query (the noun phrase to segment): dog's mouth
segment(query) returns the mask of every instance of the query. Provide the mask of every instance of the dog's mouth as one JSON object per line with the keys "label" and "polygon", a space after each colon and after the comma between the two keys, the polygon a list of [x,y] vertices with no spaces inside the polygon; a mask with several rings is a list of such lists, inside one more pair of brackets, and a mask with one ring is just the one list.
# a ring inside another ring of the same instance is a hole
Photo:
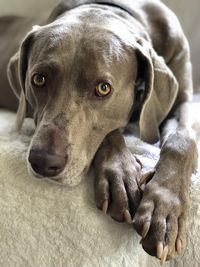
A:
{"label": "dog's mouth", "polygon": [[87,166],[81,171],[80,169],[72,168],[71,170],[65,171],[65,170],[61,173],[59,175],[51,176],[50,177],[42,175],[34,171],[34,170],[30,164],[28,162],[28,171],[30,175],[39,180],[42,180],[47,181],[54,184],[66,186],[66,185],[72,187],[78,185],[84,178],[88,171],[89,167]]}

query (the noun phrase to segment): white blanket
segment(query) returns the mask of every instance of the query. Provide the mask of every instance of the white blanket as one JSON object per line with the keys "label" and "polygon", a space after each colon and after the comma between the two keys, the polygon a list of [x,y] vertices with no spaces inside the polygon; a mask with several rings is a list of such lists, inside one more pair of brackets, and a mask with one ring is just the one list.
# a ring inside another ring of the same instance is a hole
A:
{"label": "white blanket", "polygon": [[[139,237],[134,231],[131,226],[113,221],[109,215],[105,216],[96,208],[94,200],[92,175],[86,179],[83,183],[75,188],[71,189],[46,182],[30,176],[27,171],[26,164],[26,155],[28,144],[32,134],[31,121],[27,120],[22,135],[16,134],[13,129],[15,115],[11,113],[0,111],[0,267],[101,267],[150,267],[159,266],[159,262],[145,253],[139,243]],[[166,264],[166,266],[187,267],[200,267],[200,262],[200,169],[195,177],[194,175],[191,192],[192,200],[190,230],[188,234],[188,244],[187,249],[183,256]],[[128,137],[127,142],[131,149],[135,146],[138,154],[145,153],[146,162],[150,165],[154,164],[159,154],[159,149],[143,143],[138,139]]]}

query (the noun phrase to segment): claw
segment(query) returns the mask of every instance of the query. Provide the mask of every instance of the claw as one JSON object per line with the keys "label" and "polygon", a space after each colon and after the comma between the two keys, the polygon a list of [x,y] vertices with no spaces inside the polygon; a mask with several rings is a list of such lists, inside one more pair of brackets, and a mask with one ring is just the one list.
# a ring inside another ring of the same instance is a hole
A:
{"label": "claw", "polygon": [[128,224],[132,224],[133,223],[132,220],[130,213],[128,210],[125,210],[124,215],[125,220]]}
{"label": "claw", "polygon": [[161,259],[163,252],[163,243],[162,242],[158,242],[157,245],[157,256],[160,260]]}
{"label": "claw", "polygon": [[160,263],[162,266],[165,262],[166,261],[169,250],[168,246],[169,245],[165,246],[162,254]]}
{"label": "claw", "polygon": [[178,254],[181,254],[182,250],[182,242],[180,238],[177,238],[176,245],[176,250]]}
{"label": "claw", "polygon": [[139,184],[141,186],[144,184],[146,184],[151,180],[155,173],[155,169],[151,169],[153,170],[149,170],[148,172],[142,174],[140,179]]}
{"label": "claw", "polygon": [[102,209],[103,213],[106,214],[107,214],[108,206],[108,200],[107,199],[103,202]]}
{"label": "claw", "polygon": [[144,223],[146,224],[143,225],[142,235],[141,233],[143,240],[145,238],[149,230],[151,222],[150,224],[150,221],[148,221]]}

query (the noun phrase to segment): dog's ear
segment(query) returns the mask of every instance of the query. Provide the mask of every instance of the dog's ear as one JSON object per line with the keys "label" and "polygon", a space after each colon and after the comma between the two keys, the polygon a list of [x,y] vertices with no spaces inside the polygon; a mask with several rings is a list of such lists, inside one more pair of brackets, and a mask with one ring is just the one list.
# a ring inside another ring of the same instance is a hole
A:
{"label": "dog's ear", "polygon": [[162,122],[166,117],[171,109],[177,95],[178,89],[178,84],[171,70],[167,66],[163,58],[158,55],[152,47],[146,40],[142,39],[138,39],[135,45],[140,67],[142,71],[143,78],[145,83],[145,98],[143,106],[141,111],[139,123],[140,131],[140,138],[144,141],[150,143],[154,143],[158,141],[160,136],[159,131],[159,127]]}
{"label": "dog's ear", "polygon": [[28,57],[31,44],[33,43],[34,33],[37,29],[37,27],[33,27],[33,30],[27,34],[27,35],[23,41],[19,50],[10,60],[7,69],[8,79],[13,90],[13,91],[18,99],[19,100],[19,104],[17,114],[17,119],[16,124],[17,130],[20,130],[22,126],[24,119],[26,116],[26,94],[25,87],[26,75],[28,64]]}
{"label": "dog's ear", "polygon": [[17,113],[16,122],[16,127],[18,131],[21,129],[24,119],[26,115],[26,103],[25,92],[23,88],[22,87],[19,71],[19,64],[20,52],[17,52],[10,60],[8,66],[7,72],[9,81],[14,93],[18,99],[19,101]]}

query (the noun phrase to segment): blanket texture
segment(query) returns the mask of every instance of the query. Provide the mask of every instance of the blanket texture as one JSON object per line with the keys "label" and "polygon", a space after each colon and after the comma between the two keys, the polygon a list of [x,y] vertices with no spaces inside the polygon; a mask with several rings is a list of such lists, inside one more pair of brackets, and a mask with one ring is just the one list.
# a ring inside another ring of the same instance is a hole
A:
{"label": "blanket texture", "polygon": [[[0,267],[107,267],[154,267],[159,266],[159,261],[146,254],[139,243],[139,237],[131,226],[113,221],[109,215],[105,216],[96,208],[93,193],[92,171],[83,183],[74,188],[62,187],[33,177],[28,174],[26,166],[26,153],[33,130],[32,120],[26,120],[22,134],[18,135],[14,130],[15,115],[4,111],[0,111],[0,235]],[[164,266],[169,267],[200,267],[200,169],[197,174],[192,177],[191,197],[192,197],[190,228],[189,228],[187,249],[183,255]],[[141,161],[145,162],[147,167],[153,167],[159,156],[159,148],[142,143],[138,138],[127,137],[126,141],[131,150],[140,156]]]}

